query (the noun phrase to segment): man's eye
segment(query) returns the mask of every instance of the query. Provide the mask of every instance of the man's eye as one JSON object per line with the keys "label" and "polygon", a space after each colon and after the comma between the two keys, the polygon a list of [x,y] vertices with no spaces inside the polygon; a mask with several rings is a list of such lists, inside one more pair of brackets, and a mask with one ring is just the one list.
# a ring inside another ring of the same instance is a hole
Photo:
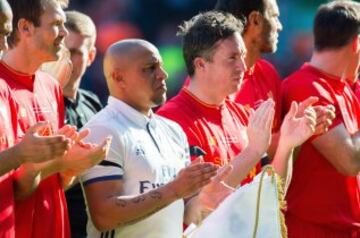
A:
{"label": "man's eye", "polygon": [[147,68],[149,69],[147,70],[151,71],[155,71],[156,70],[156,66],[154,65]]}

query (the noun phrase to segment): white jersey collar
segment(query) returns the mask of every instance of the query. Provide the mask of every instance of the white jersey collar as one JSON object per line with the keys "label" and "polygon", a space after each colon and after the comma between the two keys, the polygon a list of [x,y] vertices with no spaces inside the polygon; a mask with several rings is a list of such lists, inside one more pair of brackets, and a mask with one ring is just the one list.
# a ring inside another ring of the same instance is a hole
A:
{"label": "white jersey collar", "polygon": [[109,96],[108,101],[108,106],[112,109],[120,113],[129,120],[136,124],[137,125],[143,128],[147,128],[146,127],[149,122],[153,127],[155,124],[154,115],[152,111],[150,111],[150,116],[148,117],[138,111],[124,102],[112,96]]}

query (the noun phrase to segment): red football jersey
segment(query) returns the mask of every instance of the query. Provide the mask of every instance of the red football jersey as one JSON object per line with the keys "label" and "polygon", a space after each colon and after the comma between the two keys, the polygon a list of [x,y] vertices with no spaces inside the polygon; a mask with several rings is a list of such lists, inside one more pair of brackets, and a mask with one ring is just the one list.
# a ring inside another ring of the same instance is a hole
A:
{"label": "red football jersey", "polygon": [[[0,78],[2,78],[7,82],[13,93],[18,106],[19,125],[24,132],[31,126],[40,121],[49,121],[53,130],[57,130],[64,125],[64,112],[63,99],[61,89],[57,82],[52,77],[45,73],[38,71],[33,75],[28,75],[15,71],[3,62],[0,62]],[[68,217],[67,214],[66,202],[59,175],[55,174],[43,180],[38,187],[29,197],[22,201],[17,202],[15,214],[16,220],[15,232],[17,237],[25,238],[28,237],[40,238],[51,237],[59,238],[70,237]]]}
{"label": "red football jersey", "polygon": [[261,103],[265,101],[269,98],[272,98],[275,102],[275,113],[273,125],[273,131],[275,132],[279,130],[281,125],[281,80],[279,75],[274,67],[267,60],[259,59],[252,68],[246,71],[243,81],[239,90],[235,95],[235,102],[239,103],[247,108],[252,108],[256,109]]}
{"label": "red football jersey", "polygon": [[[286,218],[289,230],[289,237],[359,237],[357,233],[352,233],[360,230],[360,214],[359,181],[357,176],[346,176],[338,172],[325,157],[320,154],[312,144],[312,140],[316,138],[316,135],[303,144],[294,165],[292,180],[287,195],[288,208]],[[300,102],[311,96],[317,96],[319,100],[318,104],[323,105],[334,105],[336,109],[336,117],[331,128],[343,123],[350,134],[357,132],[360,124],[360,110],[359,103],[347,82],[343,81],[337,77],[330,76],[307,64],[305,64],[301,69],[293,74],[282,83],[282,90],[284,111],[288,111],[292,101]]]}
{"label": "red football jersey", "polygon": [[[245,72],[243,81],[238,92],[228,97],[248,109],[251,108],[256,109],[261,103],[269,98],[273,99],[275,103],[275,114],[273,124],[273,132],[277,132],[280,128],[282,120],[281,105],[281,79],[274,66],[264,59],[259,59],[255,64],[255,65]],[[184,88],[188,86],[190,82],[190,77],[186,77],[184,84]]]}
{"label": "red football jersey", "polygon": [[[242,151],[247,144],[246,126],[248,122],[248,114],[245,108],[238,104],[226,99],[224,103],[220,106],[210,105],[203,102],[195,96],[190,93],[186,88],[183,88],[178,95],[171,99],[157,111],[157,113],[174,121],[181,125],[187,136],[190,147],[193,146],[198,146],[206,152],[203,160],[220,165],[226,164]],[[260,171],[261,167],[260,162],[250,173],[248,177],[244,182],[245,183],[249,181]]]}
{"label": "red football jersey", "polygon": [[[9,89],[7,84],[2,80],[0,78],[0,151],[4,150],[14,145],[16,140],[17,126],[17,111],[16,104]],[[15,218],[14,214],[15,210],[14,205],[13,177],[13,176],[13,171],[10,172],[0,177],[0,238],[15,238]]]}

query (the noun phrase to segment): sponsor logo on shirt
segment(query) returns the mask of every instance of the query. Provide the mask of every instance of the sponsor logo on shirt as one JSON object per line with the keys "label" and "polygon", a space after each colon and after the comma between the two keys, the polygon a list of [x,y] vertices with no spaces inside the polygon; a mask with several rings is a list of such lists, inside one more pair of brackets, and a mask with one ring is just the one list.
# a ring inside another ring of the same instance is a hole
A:
{"label": "sponsor logo on shirt", "polygon": [[139,181],[139,187],[140,193],[143,193],[148,191],[162,186],[175,178],[177,174],[177,169],[173,167],[171,167],[167,165],[162,165],[157,171],[160,178],[162,182],[154,183],[148,180],[145,180]]}

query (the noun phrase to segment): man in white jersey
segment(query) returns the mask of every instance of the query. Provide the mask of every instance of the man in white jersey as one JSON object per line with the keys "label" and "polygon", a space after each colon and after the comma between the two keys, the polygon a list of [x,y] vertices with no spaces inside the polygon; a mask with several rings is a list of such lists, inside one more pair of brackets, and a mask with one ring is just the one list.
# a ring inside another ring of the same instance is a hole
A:
{"label": "man in white jersey", "polygon": [[185,208],[183,198],[189,198],[202,187],[210,182],[211,178],[216,175],[217,167],[209,163],[195,163],[185,168],[190,163],[187,139],[179,125],[152,112],[151,108],[163,103],[166,99],[166,84],[167,74],[162,67],[162,60],[157,48],[145,40],[123,40],[110,46],[105,56],[104,63],[104,71],[110,93],[108,105],[88,122],[84,127],[91,128],[91,134],[86,142],[96,142],[104,135],[112,134],[113,138],[109,154],[103,162],[83,174],[82,180],[91,219],[87,227],[88,237],[114,237],[139,238],[143,237],[164,238],[174,237],[178,238],[182,236],[182,227]]}

